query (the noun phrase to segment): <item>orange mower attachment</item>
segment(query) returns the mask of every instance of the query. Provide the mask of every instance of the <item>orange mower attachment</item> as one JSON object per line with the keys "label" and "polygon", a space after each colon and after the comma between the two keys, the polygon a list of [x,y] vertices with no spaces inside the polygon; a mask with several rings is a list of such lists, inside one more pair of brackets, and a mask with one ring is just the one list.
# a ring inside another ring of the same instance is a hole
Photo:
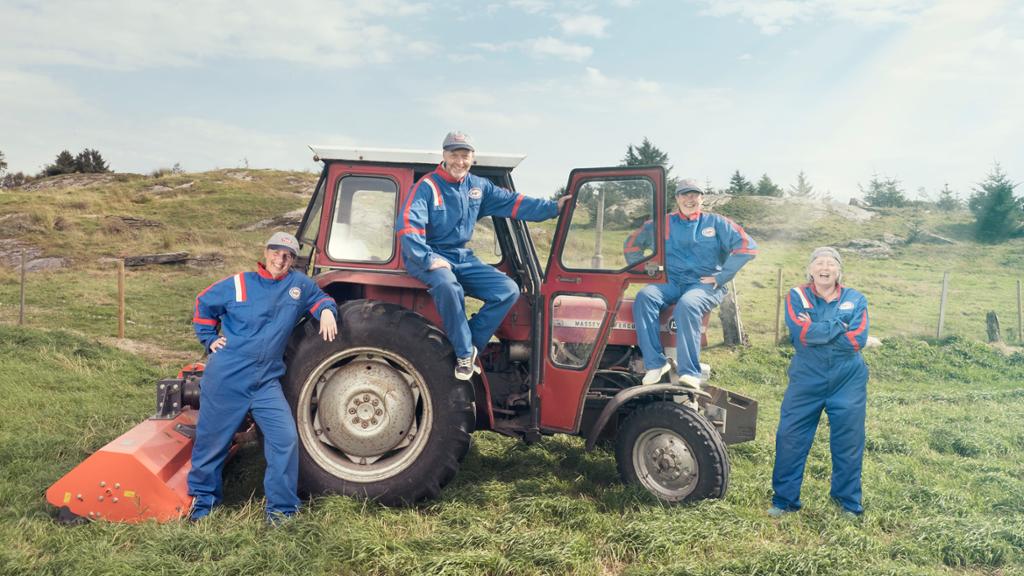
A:
{"label": "orange mower attachment", "polygon": [[[199,416],[199,392],[204,364],[191,364],[184,367],[175,379],[160,380],[157,384],[157,413],[95,452],[50,487],[46,493],[47,501],[58,509],[58,521],[75,522],[85,519],[133,523],[152,519],[161,522],[179,519],[188,513],[192,499],[188,494],[187,477],[190,470],[195,426]],[[230,449],[230,456],[235,453],[243,436],[238,434]],[[252,423],[247,420],[243,427],[253,431]]]}

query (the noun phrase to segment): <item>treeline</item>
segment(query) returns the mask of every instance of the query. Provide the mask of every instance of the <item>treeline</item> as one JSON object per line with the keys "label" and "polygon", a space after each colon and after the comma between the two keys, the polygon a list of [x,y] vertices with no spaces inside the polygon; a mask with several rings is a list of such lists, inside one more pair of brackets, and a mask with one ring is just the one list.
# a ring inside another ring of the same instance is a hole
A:
{"label": "treeline", "polygon": [[47,165],[36,175],[27,175],[23,172],[7,173],[8,166],[3,151],[0,151],[0,188],[14,188],[30,182],[35,179],[65,174],[80,173],[107,173],[112,171],[106,161],[98,150],[85,148],[75,156],[67,150],[61,151],[56,157],[53,163]]}
{"label": "treeline", "polygon": [[[850,203],[875,208],[904,208],[935,209],[950,212],[968,208],[975,218],[974,233],[979,241],[993,243],[1024,235],[1024,198],[1014,195],[1017,187],[997,162],[992,169],[964,200],[946,183],[934,198],[923,188],[918,188],[916,198],[909,199],[902,184],[898,179],[886,176],[873,175],[866,185],[857,184],[863,199],[851,199]],[[802,170],[792,185],[784,188],[772,180],[766,173],[755,183],[747,179],[740,171],[736,169],[725,188],[716,189],[708,179],[704,186],[707,193],[721,193],[739,196],[759,196],[803,198],[832,201],[831,192],[817,192]],[[677,181],[673,174],[668,154],[661,150],[645,137],[640,145],[629,144],[620,165],[627,166],[660,165],[665,167],[668,178],[667,194],[671,195]],[[564,194],[564,187],[556,195]]]}

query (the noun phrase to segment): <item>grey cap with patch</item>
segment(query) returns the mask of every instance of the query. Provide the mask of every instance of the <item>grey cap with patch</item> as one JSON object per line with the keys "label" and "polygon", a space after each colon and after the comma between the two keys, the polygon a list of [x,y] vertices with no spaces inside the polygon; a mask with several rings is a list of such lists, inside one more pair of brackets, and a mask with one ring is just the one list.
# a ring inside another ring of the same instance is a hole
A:
{"label": "grey cap with patch", "polygon": [[443,142],[442,149],[448,151],[461,149],[465,149],[476,152],[472,142],[472,138],[468,135],[460,131],[452,131],[447,134]]}
{"label": "grey cap with patch", "polygon": [[697,193],[703,195],[704,191],[696,181],[692,179],[684,179],[679,181],[675,191],[675,195],[690,193]]}
{"label": "grey cap with patch", "polygon": [[271,249],[284,250],[290,251],[293,255],[297,255],[299,248],[299,244],[296,238],[291,234],[279,231],[274,233],[268,240],[266,243],[266,247]]}

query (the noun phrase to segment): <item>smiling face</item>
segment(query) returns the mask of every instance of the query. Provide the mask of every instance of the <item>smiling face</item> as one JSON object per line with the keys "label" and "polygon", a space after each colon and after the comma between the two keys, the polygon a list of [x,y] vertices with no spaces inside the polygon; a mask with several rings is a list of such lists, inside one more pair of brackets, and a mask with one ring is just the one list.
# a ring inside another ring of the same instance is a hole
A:
{"label": "smiling face", "polygon": [[288,250],[268,248],[265,249],[265,266],[268,272],[274,277],[278,277],[287,272],[296,257]]}
{"label": "smiling face", "polygon": [[681,214],[687,216],[691,216],[696,213],[699,212],[702,206],[703,196],[702,194],[695,192],[689,192],[684,194],[677,194],[676,197],[677,206]]}
{"label": "smiling face", "polygon": [[460,180],[466,176],[473,164],[475,158],[475,154],[472,150],[466,149],[457,149],[453,150],[443,150],[443,156],[446,170],[455,179]]}
{"label": "smiling face", "polygon": [[813,260],[808,267],[808,274],[819,292],[823,289],[830,290],[838,284],[841,278],[841,268],[838,262],[833,258],[826,255],[822,255]]}

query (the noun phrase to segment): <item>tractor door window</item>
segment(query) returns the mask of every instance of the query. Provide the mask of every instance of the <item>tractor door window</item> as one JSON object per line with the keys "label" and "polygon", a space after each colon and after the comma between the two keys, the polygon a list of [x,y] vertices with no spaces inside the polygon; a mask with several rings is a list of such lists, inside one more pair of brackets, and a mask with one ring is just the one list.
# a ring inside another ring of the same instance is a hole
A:
{"label": "tractor door window", "polygon": [[644,177],[608,180],[594,180],[583,183],[578,190],[565,244],[560,256],[562,265],[566,269],[598,271],[621,271],[651,257],[658,244],[654,237],[655,188],[652,182]]}
{"label": "tractor door window", "polygon": [[578,295],[560,295],[553,299],[551,314],[552,322],[550,360],[557,365],[570,368],[580,369],[587,365],[595,347],[607,310],[607,305],[602,298]]}
{"label": "tractor door window", "polygon": [[370,176],[344,176],[339,182],[333,220],[326,252],[333,260],[368,261],[378,262],[390,260],[394,254],[394,225],[397,184],[391,178]]}

